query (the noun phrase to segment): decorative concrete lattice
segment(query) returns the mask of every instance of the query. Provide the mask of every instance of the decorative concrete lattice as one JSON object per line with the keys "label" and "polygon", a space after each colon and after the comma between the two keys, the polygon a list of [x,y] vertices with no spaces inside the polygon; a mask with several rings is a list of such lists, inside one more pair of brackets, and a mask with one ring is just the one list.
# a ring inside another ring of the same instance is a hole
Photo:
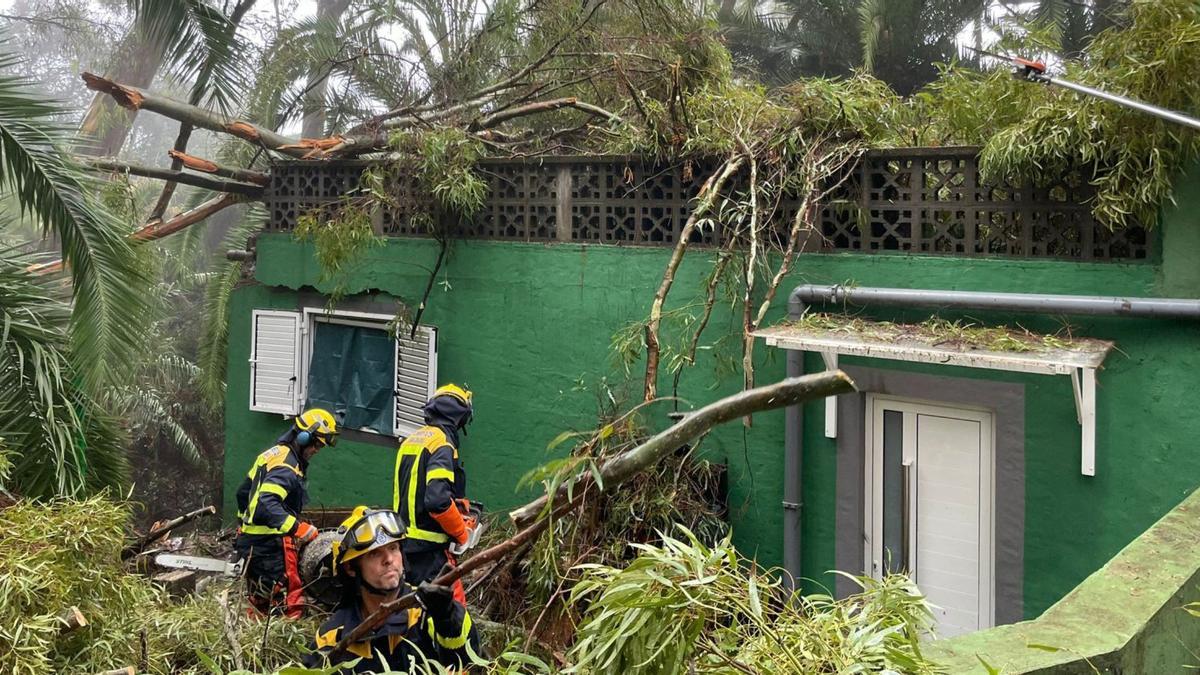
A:
{"label": "decorative concrete lattice", "polygon": [[[863,158],[838,189],[819,208],[820,233],[805,243],[806,250],[882,252],[1088,260],[1132,260],[1149,258],[1152,240],[1141,227],[1114,233],[1096,222],[1090,213],[1091,185],[1077,172],[1041,186],[984,185],[979,177],[976,148],[940,148],[875,151]],[[670,246],[676,243],[702,181],[714,167],[709,163],[660,167],[634,158],[599,157],[573,158],[558,157],[521,161],[484,160],[479,169],[489,185],[484,207],[470,221],[455,224],[457,236],[486,239]],[[286,162],[276,165],[264,199],[270,214],[269,230],[290,231],[300,214],[317,206],[330,203],[352,192],[367,161],[347,162]],[[402,175],[392,189],[396,201],[376,215],[377,232],[391,236],[425,236],[430,223],[446,220],[412,175]],[[772,237],[783,243],[799,205],[798,199],[784,199]],[[708,226],[693,232],[693,244],[718,245],[722,234]]]}

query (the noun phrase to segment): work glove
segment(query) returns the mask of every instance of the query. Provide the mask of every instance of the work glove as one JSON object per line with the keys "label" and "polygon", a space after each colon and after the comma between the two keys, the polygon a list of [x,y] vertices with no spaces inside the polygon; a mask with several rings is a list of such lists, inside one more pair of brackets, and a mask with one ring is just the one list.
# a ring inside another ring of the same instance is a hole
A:
{"label": "work glove", "polygon": [[319,530],[310,523],[301,521],[296,528],[293,535],[301,545],[305,545],[311,542],[317,538],[319,534]]}
{"label": "work glove", "polygon": [[418,599],[430,614],[431,618],[439,619],[449,616],[452,611],[454,603],[453,593],[451,588],[426,581],[419,585],[416,592]]}

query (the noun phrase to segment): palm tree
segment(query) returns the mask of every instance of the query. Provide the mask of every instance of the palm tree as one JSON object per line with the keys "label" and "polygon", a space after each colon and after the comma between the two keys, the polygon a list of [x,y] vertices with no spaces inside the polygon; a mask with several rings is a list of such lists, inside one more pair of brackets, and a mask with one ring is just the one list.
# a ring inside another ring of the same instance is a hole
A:
{"label": "palm tree", "polygon": [[124,366],[140,348],[146,278],[133,248],[125,241],[126,226],[96,200],[99,187],[63,150],[73,141],[73,132],[58,121],[64,112],[31,91],[22,79],[2,73],[17,63],[15,56],[0,53],[0,185],[12,196],[17,212],[8,215],[34,222],[45,236],[53,236],[61,247],[69,279],[27,271],[34,260],[11,247],[0,254],[0,315],[3,319],[0,341],[0,433],[14,458],[13,485],[26,495],[77,494],[120,482],[124,475],[120,428],[97,407],[94,396],[121,379]]}

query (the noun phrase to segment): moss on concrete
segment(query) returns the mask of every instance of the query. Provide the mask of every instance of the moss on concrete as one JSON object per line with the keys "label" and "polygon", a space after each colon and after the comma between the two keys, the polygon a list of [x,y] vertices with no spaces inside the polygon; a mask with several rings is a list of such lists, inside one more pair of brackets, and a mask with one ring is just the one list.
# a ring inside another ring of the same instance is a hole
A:
{"label": "moss on concrete", "polygon": [[1007,673],[1174,673],[1200,665],[1200,620],[1181,609],[1186,604],[1200,599],[1200,494],[1197,490],[1100,569],[1037,619],[935,642],[927,650],[927,655],[953,673],[986,673],[984,662]]}

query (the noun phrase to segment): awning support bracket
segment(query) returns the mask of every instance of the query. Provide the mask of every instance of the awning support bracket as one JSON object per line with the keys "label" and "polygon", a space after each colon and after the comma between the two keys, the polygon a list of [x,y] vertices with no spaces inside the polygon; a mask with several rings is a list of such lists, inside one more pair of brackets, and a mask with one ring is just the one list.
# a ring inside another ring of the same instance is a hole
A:
{"label": "awning support bracket", "polygon": [[[832,439],[837,437],[837,396],[830,396],[825,399],[825,437]],[[824,362],[825,368],[830,371],[838,369],[838,355],[836,351],[821,351],[820,354]]]}
{"label": "awning support bracket", "polygon": [[1095,476],[1095,434],[1096,412],[1096,368],[1078,368],[1071,371],[1072,389],[1076,406],[1077,420],[1081,427],[1081,475]]}

